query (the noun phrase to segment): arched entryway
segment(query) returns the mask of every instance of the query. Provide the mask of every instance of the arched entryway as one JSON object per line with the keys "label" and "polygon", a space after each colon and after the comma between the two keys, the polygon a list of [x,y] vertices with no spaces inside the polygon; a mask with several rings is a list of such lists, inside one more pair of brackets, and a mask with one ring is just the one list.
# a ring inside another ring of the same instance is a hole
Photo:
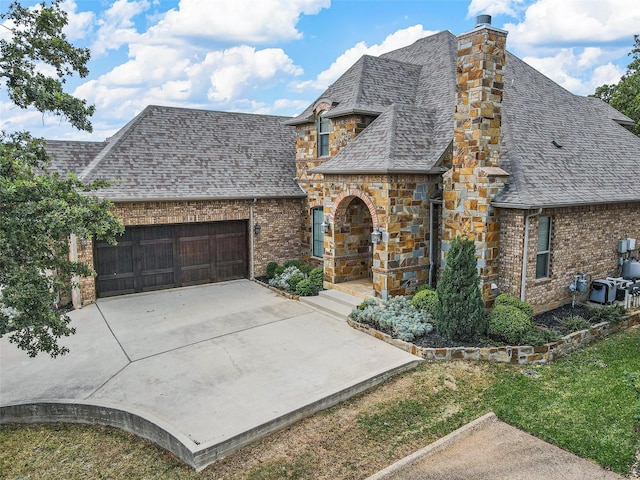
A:
{"label": "arched entryway", "polygon": [[373,264],[373,252],[371,240],[371,234],[374,224],[369,205],[360,196],[346,196],[338,203],[334,212],[333,219],[334,230],[333,235],[333,246],[334,274],[333,283],[339,283],[362,279],[371,278],[371,268]]}

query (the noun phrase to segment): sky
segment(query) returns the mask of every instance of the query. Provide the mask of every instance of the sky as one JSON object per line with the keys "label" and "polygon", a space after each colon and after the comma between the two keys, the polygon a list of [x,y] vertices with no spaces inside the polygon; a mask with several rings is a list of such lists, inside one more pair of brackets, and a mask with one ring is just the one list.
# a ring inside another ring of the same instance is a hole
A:
{"label": "sky", "polygon": [[[76,46],[90,48],[89,77],[68,79],[66,90],[96,106],[91,133],[77,131],[62,118],[16,107],[8,99],[4,85],[0,85],[0,130],[8,132],[27,130],[39,138],[102,141],[114,134],[148,105],[162,105],[202,109],[291,116],[297,115],[364,54],[378,55],[410,44],[421,38],[447,29],[457,35],[474,29],[476,14],[493,15],[492,26],[508,31],[507,49],[570,91],[580,95],[592,94],[600,84],[617,83],[629,63],[634,34],[640,34],[640,0],[115,0],[63,0],[63,9],[68,13],[67,38]],[[8,39],[9,28],[0,28],[0,38]],[[9,0],[0,0],[0,11],[5,13]],[[37,1],[21,0],[23,6],[37,5]]]}

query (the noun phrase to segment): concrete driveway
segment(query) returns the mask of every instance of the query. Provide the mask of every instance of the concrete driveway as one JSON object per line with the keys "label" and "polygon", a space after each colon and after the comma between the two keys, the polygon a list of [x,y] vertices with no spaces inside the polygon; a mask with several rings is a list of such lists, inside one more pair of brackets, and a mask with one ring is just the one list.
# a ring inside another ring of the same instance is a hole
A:
{"label": "concrete driveway", "polygon": [[43,355],[32,360],[5,339],[0,339],[0,423],[19,422],[64,421],[109,424],[143,436],[170,450],[195,468],[200,469],[234,450],[317,411],[332,405],[380,382],[392,374],[417,365],[418,358],[352,329],[344,322],[323,314],[299,302],[286,299],[249,280],[230,282],[105,299],[70,314],[78,333],[62,341],[72,352],[55,360]]}

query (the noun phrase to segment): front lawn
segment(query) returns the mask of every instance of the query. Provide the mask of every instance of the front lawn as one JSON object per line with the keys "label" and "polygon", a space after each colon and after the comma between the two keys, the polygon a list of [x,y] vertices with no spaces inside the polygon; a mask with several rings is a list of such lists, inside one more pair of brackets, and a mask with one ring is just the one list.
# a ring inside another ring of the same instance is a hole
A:
{"label": "front lawn", "polygon": [[[492,410],[503,420],[563,448],[623,474],[628,472],[640,440],[636,417],[640,400],[626,380],[624,372],[640,372],[640,329],[636,328],[597,342],[549,365],[536,367],[464,362],[425,363],[414,370],[395,377],[366,393],[319,413],[238,452],[198,474],[161,449],[132,435],[105,427],[73,425],[17,425],[0,427],[0,471],[6,479],[29,478],[49,479],[58,478],[239,479],[362,479],[478,417]],[[526,370],[535,371],[537,375],[525,374]]]}

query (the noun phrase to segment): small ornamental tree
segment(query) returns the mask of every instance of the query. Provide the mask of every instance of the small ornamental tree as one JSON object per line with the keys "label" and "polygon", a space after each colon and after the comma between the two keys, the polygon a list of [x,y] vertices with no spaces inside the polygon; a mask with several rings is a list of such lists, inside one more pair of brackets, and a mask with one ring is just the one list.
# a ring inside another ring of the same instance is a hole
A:
{"label": "small ornamental tree", "polygon": [[437,284],[438,301],[435,313],[436,330],[446,338],[459,340],[473,340],[486,332],[486,312],[479,285],[479,276],[477,270],[477,262],[475,256],[475,244],[472,240],[456,237],[451,241],[450,248],[446,256],[446,265]]}

